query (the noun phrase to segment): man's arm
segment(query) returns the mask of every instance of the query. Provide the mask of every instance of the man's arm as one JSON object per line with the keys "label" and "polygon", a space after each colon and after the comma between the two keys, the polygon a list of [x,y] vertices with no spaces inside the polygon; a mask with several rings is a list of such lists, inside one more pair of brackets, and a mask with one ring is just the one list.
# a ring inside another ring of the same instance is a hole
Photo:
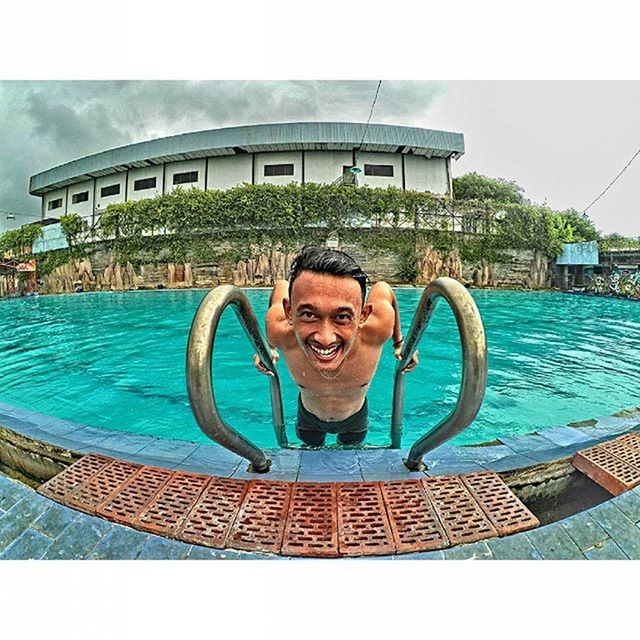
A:
{"label": "man's arm", "polygon": [[288,298],[288,294],[289,284],[287,280],[278,280],[275,284],[269,300],[269,308],[265,318],[267,338],[269,345],[274,348],[278,348],[282,346],[282,342],[288,329],[288,322],[284,311],[283,300]]}
{"label": "man's arm", "polygon": [[[272,359],[275,365],[279,358],[279,355],[276,349],[281,347],[288,325],[283,305],[283,300],[288,297],[288,281],[284,280],[278,280],[274,286],[269,302],[269,308],[266,315],[265,320],[267,341],[271,350]],[[264,365],[256,353],[253,357],[255,367],[258,371],[267,375],[273,375]]]}
{"label": "man's arm", "polygon": [[[381,281],[374,284],[369,293],[367,303],[372,305],[372,311],[367,321],[372,323],[371,329],[383,342],[390,338],[392,339],[395,357],[400,360],[403,342],[401,322],[396,296],[388,283]],[[411,371],[417,366],[418,362],[417,350],[403,371]]]}

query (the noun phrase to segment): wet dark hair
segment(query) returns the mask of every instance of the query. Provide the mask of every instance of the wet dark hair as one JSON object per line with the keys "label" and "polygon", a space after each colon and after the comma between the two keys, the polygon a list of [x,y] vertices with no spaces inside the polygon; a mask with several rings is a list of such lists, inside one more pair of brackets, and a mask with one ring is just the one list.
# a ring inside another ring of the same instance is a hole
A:
{"label": "wet dark hair", "polygon": [[352,257],[342,251],[334,250],[321,246],[314,246],[306,245],[294,260],[291,266],[289,281],[289,298],[291,299],[292,286],[296,278],[304,271],[310,271],[316,273],[355,279],[360,284],[363,306],[366,296],[366,285],[368,277]]}

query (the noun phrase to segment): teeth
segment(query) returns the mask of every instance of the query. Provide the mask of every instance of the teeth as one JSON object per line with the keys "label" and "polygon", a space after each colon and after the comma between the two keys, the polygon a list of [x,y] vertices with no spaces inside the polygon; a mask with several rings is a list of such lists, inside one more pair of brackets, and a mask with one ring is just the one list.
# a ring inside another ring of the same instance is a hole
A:
{"label": "teeth", "polygon": [[336,346],[330,349],[321,349],[312,345],[309,345],[312,350],[316,353],[324,357],[328,357],[336,353],[339,347],[339,345]]}

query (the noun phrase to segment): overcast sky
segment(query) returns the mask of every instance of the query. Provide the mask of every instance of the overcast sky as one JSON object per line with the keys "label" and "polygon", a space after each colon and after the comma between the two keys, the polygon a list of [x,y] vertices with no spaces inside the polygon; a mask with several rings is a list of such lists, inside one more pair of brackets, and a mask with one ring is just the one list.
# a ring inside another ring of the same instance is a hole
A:
{"label": "overcast sky", "polygon": [[[0,82],[0,210],[19,212],[15,222],[24,223],[39,217],[39,199],[27,194],[30,175],[104,149],[157,137],[203,129],[246,124],[308,120],[366,121],[378,81],[176,81]],[[418,126],[464,133],[466,154],[453,165],[454,177],[470,171],[517,181],[534,203],[546,201],[551,207],[584,209],[609,183],[640,147],[640,82],[428,81],[383,81],[371,122]],[[601,200],[588,212],[598,229],[640,237],[640,219],[635,186],[640,180],[639,158]],[[6,213],[0,213],[0,230],[7,228]]]}

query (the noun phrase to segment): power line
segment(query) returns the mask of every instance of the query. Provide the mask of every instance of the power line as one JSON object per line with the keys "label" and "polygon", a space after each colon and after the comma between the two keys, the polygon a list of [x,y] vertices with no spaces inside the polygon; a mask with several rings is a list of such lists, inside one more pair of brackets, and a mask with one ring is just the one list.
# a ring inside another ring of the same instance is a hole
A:
{"label": "power line", "polygon": [[19,216],[39,218],[42,216],[40,214],[36,214],[23,212],[20,212],[8,210],[0,210],[0,214],[6,214],[9,219],[10,215],[12,217]]}
{"label": "power line", "polygon": [[582,212],[586,214],[587,210],[593,206],[613,185],[622,175],[628,168],[640,153],[640,149],[638,149],[632,158],[603,191],[591,202]]}
{"label": "power line", "polygon": [[382,82],[382,79],[378,83],[375,95],[373,100],[368,118],[364,128],[361,141],[358,149],[356,152],[356,165],[357,163],[357,154],[363,144],[368,127],[371,120],[374,109],[378,96]]}

